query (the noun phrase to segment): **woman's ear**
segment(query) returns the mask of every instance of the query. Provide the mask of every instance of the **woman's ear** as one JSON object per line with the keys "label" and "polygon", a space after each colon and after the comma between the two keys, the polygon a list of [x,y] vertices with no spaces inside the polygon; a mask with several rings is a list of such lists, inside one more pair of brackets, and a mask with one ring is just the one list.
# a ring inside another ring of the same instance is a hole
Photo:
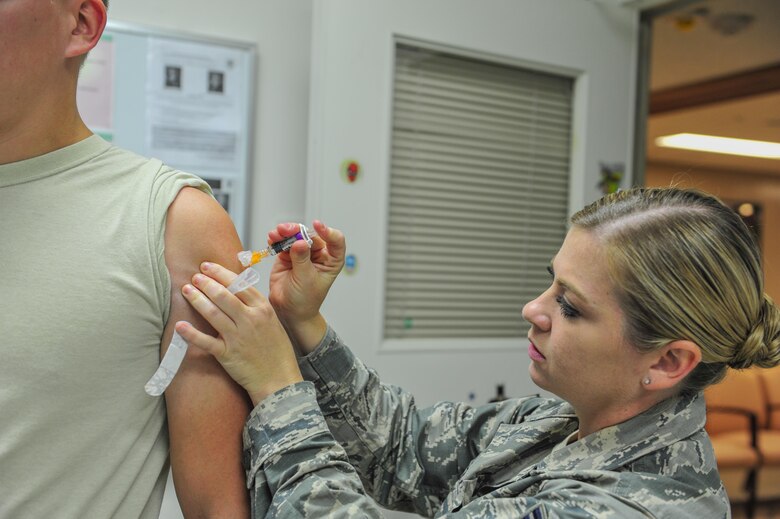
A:
{"label": "woman's ear", "polygon": [[649,389],[670,389],[682,381],[701,361],[701,351],[698,345],[688,340],[678,340],[670,343],[660,350],[660,355],[650,368],[643,385]]}
{"label": "woman's ear", "polygon": [[101,0],[70,0],[71,5],[69,14],[72,18],[70,38],[66,50],[65,58],[72,58],[85,55],[97,44],[104,30],[107,20],[106,7]]}

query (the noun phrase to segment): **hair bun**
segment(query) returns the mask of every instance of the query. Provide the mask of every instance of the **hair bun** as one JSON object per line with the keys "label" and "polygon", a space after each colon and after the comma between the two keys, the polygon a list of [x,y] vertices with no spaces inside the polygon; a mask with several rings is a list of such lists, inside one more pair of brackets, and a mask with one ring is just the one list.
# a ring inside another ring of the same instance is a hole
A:
{"label": "hair bun", "polygon": [[765,293],[760,313],[742,346],[728,364],[735,369],[744,369],[756,365],[765,368],[770,368],[780,364],[780,310],[770,297]]}

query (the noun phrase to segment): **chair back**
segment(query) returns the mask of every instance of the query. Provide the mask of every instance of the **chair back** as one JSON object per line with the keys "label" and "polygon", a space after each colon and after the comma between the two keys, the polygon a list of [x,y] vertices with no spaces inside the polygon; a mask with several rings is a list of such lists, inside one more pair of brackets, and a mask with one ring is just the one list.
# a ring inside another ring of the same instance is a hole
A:
{"label": "chair back", "polygon": [[773,368],[760,370],[760,376],[767,405],[768,423],[768,427],[775,430],[780,430],[780,365]]}
{"label": "chair back", "polygon": [[760,428],[765,426],[767,421],[767,411],[764,401],[764,390],[756,369],[737,370],[729,369],[724,380],[717,384],[709,386],[704,390],[704,395],[707,406],[707,415],[706,430],[711,434],[715,434],[750,429],[751,425],[749,415],[753,414],[756,418],[756,426]]}

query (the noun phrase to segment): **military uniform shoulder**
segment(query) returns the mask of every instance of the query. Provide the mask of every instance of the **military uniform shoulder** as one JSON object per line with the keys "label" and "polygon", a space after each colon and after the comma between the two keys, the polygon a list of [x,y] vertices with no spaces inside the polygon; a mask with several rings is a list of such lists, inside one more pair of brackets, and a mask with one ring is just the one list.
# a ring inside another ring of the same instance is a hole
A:
{"label": "military uniform shoulder", "polygon": [[556,398],[543,397],[538,395],[514,399],[516,407],[516,414],[524,417],[524,421],[554,417],[562,417],[571,418],[575,417],[574,410],[570,404],[560,399]]}

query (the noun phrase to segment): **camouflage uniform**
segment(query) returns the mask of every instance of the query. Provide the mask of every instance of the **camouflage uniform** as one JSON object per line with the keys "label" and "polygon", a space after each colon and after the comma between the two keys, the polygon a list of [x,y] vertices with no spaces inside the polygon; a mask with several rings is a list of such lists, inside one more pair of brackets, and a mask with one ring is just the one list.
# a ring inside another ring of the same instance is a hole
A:
{"label": "camouflage uniform", "polygon": [[710,442],[704,430],[705,410],[701,394],[691,398],[672,398],[619,425],[609,427],[568,445],[566,441],[579,427],[571,406],[562,400],[533,397],[515,399],[476,408],[457,403],[439,403],[428,409],[417,409],[412,396],[398,388],[381,384],[375,372],[366,368],[330,329],[320,347],[299,362],[306,381],[292,385],[267,398],[252,412],[244,434],[245,458],[255,517],[381,517],[377,503],[391,509],[415,512],[428,517],[486,518],[575,518],[592,517],[717,518],[730,517],[729,504],[719,476]]}

